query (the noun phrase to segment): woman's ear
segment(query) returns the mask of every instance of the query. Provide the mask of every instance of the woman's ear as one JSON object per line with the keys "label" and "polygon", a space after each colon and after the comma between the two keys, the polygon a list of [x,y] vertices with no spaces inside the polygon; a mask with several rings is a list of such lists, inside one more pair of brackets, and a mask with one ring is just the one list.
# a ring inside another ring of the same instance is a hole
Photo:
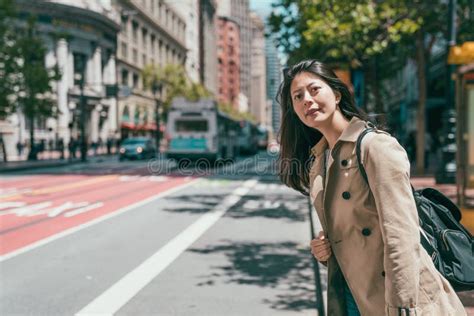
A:
{"label": "woman's ear", "polygon": [[339,91],[335,91],[336,106],[337,104],[338,106],[340,102],[342,97],[341,93]]}

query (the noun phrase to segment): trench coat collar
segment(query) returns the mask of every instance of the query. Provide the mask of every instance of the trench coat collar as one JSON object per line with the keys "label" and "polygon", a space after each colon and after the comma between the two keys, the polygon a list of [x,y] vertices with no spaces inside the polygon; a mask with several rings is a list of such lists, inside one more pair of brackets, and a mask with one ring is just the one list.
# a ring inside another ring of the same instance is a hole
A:
{"label": "trench coat collar", "polygon": [[[350,121],[348,126],[344,130],[339,138],[336,142],[337,143],[341,141],[350,142],[356,142],[358,137],[362,131],[366,128],[367,124],[366,122],[354,116]],[[328,142],[323,136],[318,143],[314,146],[311,149],[312,154],[317,157],[323,154],[328,147]]]}

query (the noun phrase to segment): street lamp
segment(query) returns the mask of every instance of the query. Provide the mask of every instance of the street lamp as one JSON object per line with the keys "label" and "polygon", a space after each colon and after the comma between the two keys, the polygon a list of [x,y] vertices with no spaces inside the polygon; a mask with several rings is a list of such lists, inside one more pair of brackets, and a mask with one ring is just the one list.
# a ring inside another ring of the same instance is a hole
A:
{"label": "street lamp", "polygon": [[156,136],[156,142],[158,153],[160,153],[160,115],[159,111],[161,103],[160,99],[156,96],[156,94],[159,89],[160,93],[160,98],[161,96],[162,86],[163,86],[161,81],[155,79],[152,84],[152,89],[155,100],[155,116],[156,128],[156,133],[155,138]]}
{"label": "street lamp", "polygon": [[87,145],[86,141],[85,132],[86,109],[84,92],[85,70],[85,59],[83,55],[75,55],[75,68],[76,66],[78,71],[75,75],[75,79],[78,81],[80,90],[79,106],[80,110],[80,121],[81,139],[80,143],[81,161],[84,162],[87,160]]}

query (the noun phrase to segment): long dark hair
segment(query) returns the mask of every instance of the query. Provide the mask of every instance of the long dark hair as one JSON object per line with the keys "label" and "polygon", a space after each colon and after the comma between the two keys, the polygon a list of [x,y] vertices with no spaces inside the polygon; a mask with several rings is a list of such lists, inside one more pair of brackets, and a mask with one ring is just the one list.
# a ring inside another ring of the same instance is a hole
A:
{"label": "long dark hair", "polygon": [[341,96],[339,104],[339,108],[345,118],[349,120],[354,116],[367,121],[368,118],[364,111],[357,107],[353,97],[348,88],[327,65],[315,60],[304,60],[293,66],[284,70],[284,77],[279,89],[277,96],[277,100],[281,107],[282,116],[279,136],[281,147],[279,161],[279,173],[281,181],[290,187],[306,195],[308,194],[309,184],[309,170],[311,163],[310,156],[310,149],[324,136],[317,130],[306,126],[298,117],[293,108],[290,87],[295,76],[302,72],[308,72],[318,76],[328,84],[334,92],[339,92]]}

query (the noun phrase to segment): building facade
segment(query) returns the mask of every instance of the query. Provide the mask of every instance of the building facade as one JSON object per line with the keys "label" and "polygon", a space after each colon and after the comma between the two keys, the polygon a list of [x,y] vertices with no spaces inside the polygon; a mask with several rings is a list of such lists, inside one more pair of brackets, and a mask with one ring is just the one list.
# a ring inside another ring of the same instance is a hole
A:
{"label": "building facade", "polygon": [[200,82],[199,43],[199,0],[179,0],[181,1],[166,0],[167,4],[182,15],[186,22],[185,44],[186,46],[186,59],[185,66],[186,72],[190,80],[194,82]]}
{"label": "building facade", "polygon": [[[116,81],[115,69],[116,65],[116,36],[119,29],[119,18],[113,10],[110,1],[74,1],[63,0],[35,1],[17,0],[15,3],[19,14],[18,27],[24,27],[28,16],[33,15],[37,17],[37,31],[42,38],[47,50],[45,63],[47,67],[58,66],[61,73],[61,79],[53,85],[60,115],[56,118],[35,121],[35,141],[48,144],[48,148],[52,148],[61,141],[65,146],[72,140],[81,137],[81,121],[84,125],[85,139],[89,144],[99,142],[115,135],[117,131],[116,95],[108,95],[106,87],[115,85]],[[29,128],[23,112],[19,111],[7,119],[2,125],[4,140],[8,157],[13,160],[25,158],[17,155],[16,144],[31,144]],[[80,102],[81,93],[84,97],[84,102]],[[84,88],[79,88],[82,79]]]}
{"label": "building facade", "polygon": [[227,17],[238,23],[240,30],[240,91],[251,101],[251,54],[252,30],[250,17],[249,0],[220,0],[218,3],[218,17]]}
{"label": "building facade", "polygon": [[168,64],[179,64],[184,65],[186,60],[186,52],[185,39],[186,25],[183,18],[168,4],[162,0],[153,1],[137,0],[119,0],[114,2],[115,10],[120,13],[121,25],[120,32],[117,39],[117,74],[119,83],[128,93],[119,99],[119,114],[120,135],[122,139],[132,136],[144,135],[149,136],[155,135],[157,130],[156,117],[158,111],[156,98],[162,98],[159,94],[155,95],[150,89],[145,88],[142,75],[143,68],[148,65],[155,65],[164,66]]}
{"label": "building facade", "polygon": [[278,91],[279,86],[282,79],[282,68],[278,54],[277,48],[275,44],[275,37],[270,36],[265,39],[266,67],[266,76],[267,84],[266,88],[267,94],[267,99],[271,101],[271,122],[273,137],[276,137],[278,134],[281,122],[281,113],[279,104],[276,102],[276,98]]}
{"label": "building facade", "polygon": [[254,116],[258,123],[269,128],[270,122],[268,121],[266,95],[266,69],[264,23],[262,19],[255,13],[251,11],[252,31],[252,44],[251,67],[251,88],[250,113]]}
{"label": "building facade", "polygon": [[239,97],[240,91],[240,33],[239,24],[231,19],[226,17],[219,17],[217,25],[218,39],[218,50],[217,54],[218,60],[218,101],[226,103],[231,103],[233,107],[237,110],[242,107],[241,102],[242,98]]}
{"label": "building facade", "polygon": [[216,10],[217,4],[215,0],[187,0],[177,1],[167,0],[167,3],[183,16],[186,21],[186,31],[185,42],[187,51],[186,58],[186,71],[191,81],[202,83],[212,94],[217,95],[217,53],[216,30]]}
{"label": "building facade", "polygon": [[217,76],[218,71],[217,58],[217,17],[216,13],[217,7],[217,2],[214,0],[199,0],[199,38],[200,36],[199,44],[200,50],[199,54],[200,60],[199,64],[201,81],[212,94],[217,95],[218,91]]}

